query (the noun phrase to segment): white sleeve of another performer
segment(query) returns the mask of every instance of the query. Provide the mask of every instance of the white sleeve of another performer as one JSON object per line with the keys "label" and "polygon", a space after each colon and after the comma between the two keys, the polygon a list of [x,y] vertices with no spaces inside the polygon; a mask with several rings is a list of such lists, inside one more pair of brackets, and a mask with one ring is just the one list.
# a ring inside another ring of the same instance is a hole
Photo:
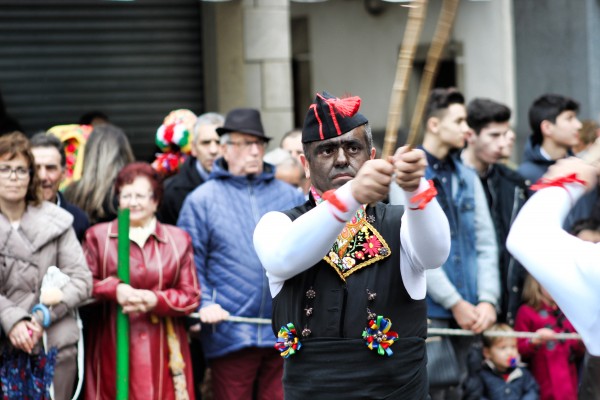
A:
{"label": "white sleeve of another performer", "polygon": [[533,196],[524,206],[513,224],[507,240],[507,248],[552,296],[558,305],[582,336],[590,354],[600,356],[600,280],[600,245],[583,241],[569,234],[562,229],[562,224],[571,206],[584,192],[584,188],[577,184],[568,184],[567,189],[552,187],[541,190]]}

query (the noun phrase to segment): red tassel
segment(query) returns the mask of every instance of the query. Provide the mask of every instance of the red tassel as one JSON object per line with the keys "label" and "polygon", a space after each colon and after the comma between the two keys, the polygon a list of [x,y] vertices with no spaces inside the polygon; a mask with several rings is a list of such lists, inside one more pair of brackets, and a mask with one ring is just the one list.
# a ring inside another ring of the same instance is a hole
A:
{"label": "red tassel", "polygon": [[317,94],[320,98],[324,100],[330,107],[333,106],[334,108],[340,115],[345,117],[350,116],[354,116],[358,111],[360,107],[361,101],[360,96],[353,96],[345,98],[325,98],[321,95]]}
{"label": "red tassel", "polygon": [[337,98],[333,99],[326,99],[326,102],[334,107],[337,112],[341,115],[345,117],[350,116],[354,116],[358,111],[360,107],[361,101],[360,97],[356,96],[340,99]]}

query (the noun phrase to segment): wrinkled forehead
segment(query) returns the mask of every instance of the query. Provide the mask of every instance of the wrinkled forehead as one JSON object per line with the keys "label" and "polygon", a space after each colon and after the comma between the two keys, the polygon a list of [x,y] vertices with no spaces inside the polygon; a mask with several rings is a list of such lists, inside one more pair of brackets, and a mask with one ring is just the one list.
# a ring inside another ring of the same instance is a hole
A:
{"label": "wrinkled forehead", "polygon": [[218,134],[215,130],[220,126],[216,124],[204,124],[206,125],[201,125],[196,128],[196,140],[199,141],[216,139],[217,141],[219,138]]}
{"label": "wrinkled forehead", "polygon": [[364,128],[364,126],[360,126],[349,131],[339,136],[319,141],[311,142],[312,148],[319,148],[333,146],[342,146],[346,144],[351,144],[356,143],[366,145],[368,144],[368,142]]}
{"label": "wrinkled forehead", "polygon": [[42,163],[47,164],[51,163],[60,164],[61,159],[61,155],[59,151],[56,147],[52,146],[36,146],[31,149],[36,164]]}

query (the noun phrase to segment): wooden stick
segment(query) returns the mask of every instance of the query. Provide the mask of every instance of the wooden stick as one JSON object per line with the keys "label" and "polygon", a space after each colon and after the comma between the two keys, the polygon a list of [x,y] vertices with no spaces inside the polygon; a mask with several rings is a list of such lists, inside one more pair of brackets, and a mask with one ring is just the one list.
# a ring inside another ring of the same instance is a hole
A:
{"label": "wooden stick", "polygon": [[391,95],[390,104],[382,154],[382,159],[386,159],[394,153],[397,140],[397,130],[402,123],[403,109],[413,64],[414,57],[423,26],[427,8],[427,0],[416,0],[409,10],[407,22],[398,59],[396,73]]}
{"label": "wooden stick", "polygon": [[419,133],[426,103],[433,84],[433,79],[437,71],[439,65],[439,61],[445,46],[448,41],[460,0],[444,0],[438,21],[437,26],[427,57],[426,63],[420,85],[418,96],[411,123],[407,143],[411,147],[418,145]]}

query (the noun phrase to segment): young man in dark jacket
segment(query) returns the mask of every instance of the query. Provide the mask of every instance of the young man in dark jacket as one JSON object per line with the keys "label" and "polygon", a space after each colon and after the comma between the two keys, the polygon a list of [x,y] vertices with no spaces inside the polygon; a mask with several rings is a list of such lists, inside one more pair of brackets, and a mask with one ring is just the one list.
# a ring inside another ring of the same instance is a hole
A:
{"label": "young man in dark jacket", "polygon": [[527,186],[523,177],[516,172],[498,162],[502,156],[503,150],[509,144],[507,134],[510,129],[509,120],[511,116],[511,110],[506,106],[489,99],[477,98],[469,103],[467,109],[467,123],[471,129],[467,135],[467,146],[461,155],[464,164],[474,169],[477,173],[482,183],[496,232],[498,243],[499,266],[501,289],[501,299],[499,321],[513,325],[517,309],[521,302],[521,295],[525,274],[523,267],[506,251],[505,243],[511,224],[527,198]]}
{"label": "young man in dark jacket", "polygon": [[530,138],[526,145],[523,160],[518,169],[519,173],[533,185],[556,160],[572,155],[570,148],[578,144],[578,133],[582,125],[577,116],[579,105],[575,100],[561,95],[553,94],[544,94],[535,100],[529,110],[529,121],[532,131]]}

